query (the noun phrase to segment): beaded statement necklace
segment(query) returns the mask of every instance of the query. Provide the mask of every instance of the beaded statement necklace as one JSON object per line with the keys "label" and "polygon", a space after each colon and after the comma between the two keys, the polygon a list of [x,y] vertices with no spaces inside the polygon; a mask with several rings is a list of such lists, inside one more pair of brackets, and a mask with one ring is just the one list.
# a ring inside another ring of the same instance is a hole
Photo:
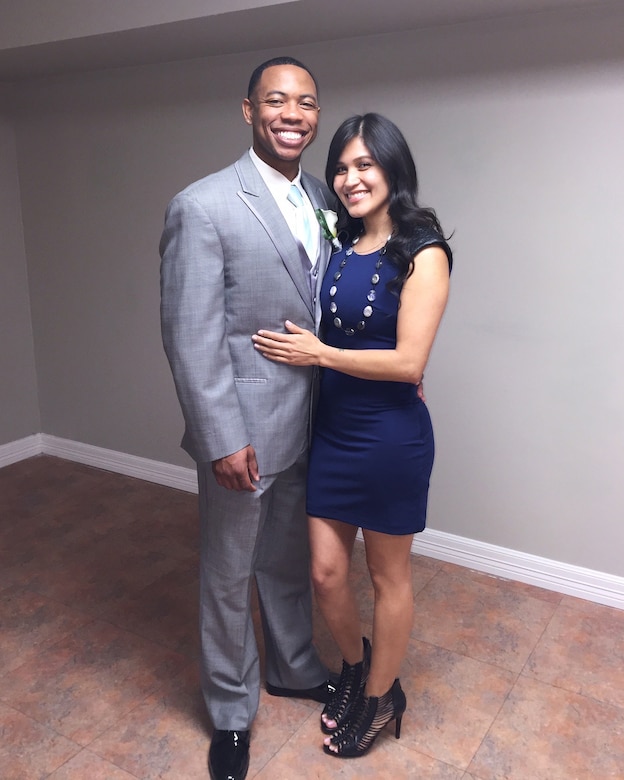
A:
{"label": "beaded statement necklace", "polygon": [[338,313],[338,308],[335,298],[338,288],[338,283],[349,258],[354,252],[354,248],[361,236],[358,236],[354,239],[351,246],[346,250],[345,255],[333,277],[334,283],[329,290],[330,302],[329,310],[334,316],[333,322],[334,326],[344,331],[345,335],[352,336],[357,332],[365,329],[367,319],[371,317],[373,313],[373,307],[369,304],[372,304],[376,298],[376,287],[380,280],[379,270],[381,269],[383,262],[383,257],[386,253],[387,249],[387,244],[392,235],[389,235],[384,245],[379,251],[379,256],[375,264],[375,269],[370,281],[371,288],[366,297],[368,302],[364,307],[362,311],[363,318],[354,326],[345,326]]}

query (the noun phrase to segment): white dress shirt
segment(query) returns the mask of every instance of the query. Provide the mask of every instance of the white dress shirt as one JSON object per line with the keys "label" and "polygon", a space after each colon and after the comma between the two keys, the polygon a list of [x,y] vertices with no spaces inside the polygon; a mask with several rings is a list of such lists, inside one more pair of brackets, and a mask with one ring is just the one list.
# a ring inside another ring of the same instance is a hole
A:
{"label": "white dress shirt", "polygon": [[301,168],[299,168],[297,175],[292,181],[260,159],[251,147],[249,151],[251,159],[269,190],[274,198],[294,236],[298,238],[296,219],[296,207],[287,199],[292,184],[296,185],[302,193],[304,204],[309,222],[312,227],[311,233],[313,241],[313,250],[310,259],[312,265],[316,265],[320,244],[320,228],[311,202],[301,183]]}

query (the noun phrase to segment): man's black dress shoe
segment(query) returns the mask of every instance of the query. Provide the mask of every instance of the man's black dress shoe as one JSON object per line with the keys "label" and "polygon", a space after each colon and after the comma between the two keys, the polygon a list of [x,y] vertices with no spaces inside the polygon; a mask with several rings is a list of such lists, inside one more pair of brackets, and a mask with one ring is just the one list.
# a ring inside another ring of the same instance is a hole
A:
{"label": "man's black dress shoe", "polygon": [[293,689],[274,686],[267,682],[266,689],[269,694],[275,696],[311,699],[321,703],[326,703],[331,696],[336,690],[336,681],[330,678],[325,681],[318,686],[307,689]]}
{"label": "man's black dress shoe", "polygon": [[249,765],[249,744],[250,734],[248,730],[241,731],[215,730],[212,737],[208,757],[209,772],[211,780],[242,780],[246,777]]}

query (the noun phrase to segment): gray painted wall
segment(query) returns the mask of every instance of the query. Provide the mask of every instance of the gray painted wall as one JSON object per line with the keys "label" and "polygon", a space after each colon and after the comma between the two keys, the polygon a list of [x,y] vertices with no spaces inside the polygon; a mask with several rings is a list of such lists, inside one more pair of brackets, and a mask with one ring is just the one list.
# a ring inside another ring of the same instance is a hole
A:
{"label": "gray painted wall", "polygon": [[[306,168],[322,176],[326,147],[337,124],[350,113],[376,109],[394,118],[409,138],[419,167],[424,201],[435,206],[453,241],[456,257],[450,303],[427,372],[426,389],[438,441],[430,508],[430,528],[622,576],[624,485],[620,477],[624,431],[623,289],[624,115],[624,44],[615,37],[623,16],[580,21],[570,17],[457,26],[423,34],[398,34],[304,46],[286,52],[300,57],[315,70],[321,83],[322,130],[306,159]],[[237,158],[250,140],[239,108],[250,69],[272,51],[47,80],[20,87],[13,108],[43,432],[174,464],[191,465],[178,447],[181,419],[159,337],[157,246],[166,202],[184,184]]]}
{"label": "gray painted wall", "polygon": [[37,387],[26,267],[13,128],[0,110],[0,445],[37,433],[41,430],[37,394]]}

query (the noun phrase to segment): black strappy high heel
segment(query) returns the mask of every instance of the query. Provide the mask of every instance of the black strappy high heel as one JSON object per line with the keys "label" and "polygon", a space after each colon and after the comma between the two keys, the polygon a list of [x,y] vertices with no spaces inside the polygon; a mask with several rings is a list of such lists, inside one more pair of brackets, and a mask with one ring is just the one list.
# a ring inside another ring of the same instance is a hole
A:
{"label": "black strappy high heel", "polygon": [[395,729],[395,737],[399,740],[403,713],[406,708],[406,697],[400,685],[399,679],[395,679],[391,689],[381,697],[361,697],[356,709],[352,709],[348,721],[339,732],[334,733],[329,745],[324,745],[324,750],[327,754],[341,758],[347,758],[358,757],[365,754],[372,746],[375,740],[384,727],[393,720],[396,720]]}
{"label": "black strappy high heel", "polygon": [[[335,692],[325,706],[321,716],[321,730],[326,734],[334,734],[344,722],[353,706],[362,695],[370,668],[371,654],[371,646],[369,641],[366,637],[362,637],[363,647],[363,660],[351,666],[343,660],[340,678]],[[323,719],[323,716],[336,722],[336,727],[332,728],[328,727]]]}

